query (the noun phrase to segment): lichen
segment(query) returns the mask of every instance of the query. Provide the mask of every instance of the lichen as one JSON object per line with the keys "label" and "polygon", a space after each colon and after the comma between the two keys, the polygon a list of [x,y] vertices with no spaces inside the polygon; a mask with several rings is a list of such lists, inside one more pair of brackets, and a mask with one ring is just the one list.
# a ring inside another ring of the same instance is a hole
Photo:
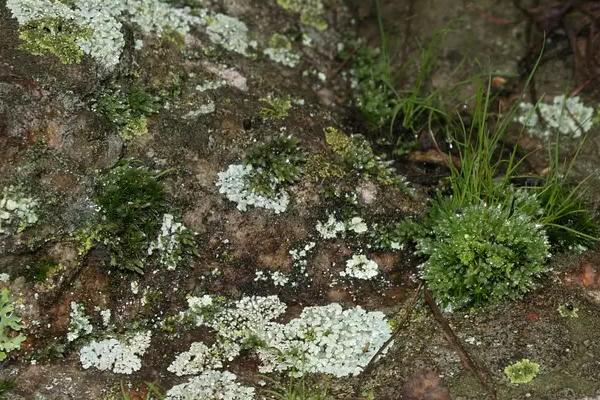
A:
{"label": "lichen", "polygon": [[0,234],[9,232],[10,228],[16,227],[16,232],[21,232],[38,221],[38,201],[31,197],[26,196],[22,190],[12,186],[8,186],[3,189],[0,201]]}
{"label": "lichen", "polygon": [[70,342],[75,340],[81,337],[89,334],[93,331],[93,327],[90,322],[89,317],[85,313],[84,307],[82,305],[72,301],[70,305],[71,309],[70,316],[70,320],[69,327],[67,335],[67,340]]}
{"label": "lichen", "polygon": [[188,382],[175,386],[168,391],[166,396],[166,400],[188,400],[195,399],[218,400],[251,400],[255,398],[254,394],[255,388],[243,386],[236,382],[236,377],[233,373],[226,371],[222,372],[209,370],[196,377],[191,378]]}
{"label": "lichen", "polygon": [[[585,106],[579,97],[572,97],[568,98],[563,95],[554,97],[552,103],[547,103],[541,102],[536,105],[529,103],[520,103],[519,108],[520,113],[517,117],[517,121],[523,125],[530,134],[546,139],[551,137],[556,134],[568,135],[573,138],[580,137],[591,129],[594,123],[594,108]],[[541,115],[543,122],[538,118]]]}
{"label": "lichen", "polygon": [[23,328],[20,317],[15,312],[15,308],[10,299],[10,293],[8,289],[5,288],[0,291],[0,361],[5,360],[10,352],[19,349],[22,342],[26,339],[25,336],[19,333]]}
{"label": "lichen", "polygon": [[151,335],[149,330],[144,332],[139,332],[121,339],[109,338],[98,341],[92,341],[80,349],[80,361],[84,370],[92,367],[104,371],[109,370],[118,374],[130,374],[141,369],[141,359],[150,345]]}
{"label": "lichen", "polygon": [[324,17],[324,8],[322,0],[277,0],[277,4],[286,10],[291,12],[300,14],[300,21],[304,24],[315,28],[318,30],[323,31],[327,29],[328,25]]}
{"label": "lichen", "polygon": [[269,39],[268,47],[262,52],[266,55],[273,61],[292,68],[296,67],[300,61],[300,56],[292,51],[292,43],[287,36],[277,33]]}
{"label": "lichen", "polygon": [[248,29],[245,23],[236,18],[219,13],[206,18],[207,25],[206,30],[210,40],[214,43],[226,49],[246,56],[250,56],[250,49],[255,45],[248,39]]}

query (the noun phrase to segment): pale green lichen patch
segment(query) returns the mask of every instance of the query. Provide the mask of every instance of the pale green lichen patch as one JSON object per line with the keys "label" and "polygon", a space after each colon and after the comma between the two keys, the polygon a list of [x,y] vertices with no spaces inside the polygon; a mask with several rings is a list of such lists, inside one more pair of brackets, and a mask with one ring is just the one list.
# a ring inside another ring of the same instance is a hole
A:
{"label": "pale green lichen patch", "polygon": [[0,292],[0,361],[3,361],[7,356],[9,352],[19,349],[21,344],[25,339],[25,336],[17,333],[23,329],[20,316],[16,315],[14,306],[10,299],[10,293],[8,289],[2,289]]}
{"label": "pale green lichen patch", "polygon": [[30,21],[19,28],[19,37],[22,41],[21,48],[35,55],[42,55],[51,54],[57,57],[63,64],[80,63],[84,55],[84,52],[77,42],[81,40],[87,40],[91,37],[92,31],[89,27],[82,27],[72,21],[64,19],[48,17]]}
{"label": "pale green lichen patch", "polygon": [[268,47],[263,52],[273,61],[292,68],[298,65],[300,61],[300,56],[292,51],[292,43],[287,36],[277,33],[269,39]]}
{"label": "pale green lichen patch", "polygon": [[249,32],[248,28],[245,23],[236,18],[219,13],[205,18],[205,23],[207,24],[206,31],[211,42],[221,46],[227,50],[235,52],[246,56],[250,56],[250,49],[256,46],[256,42],[250,40],[248,36]]}
{"label": "pale green lichen patch", "polygon": [[324,13],[324,6],[321,0],[277,0],[278,5],[288,11],[300,14],[300,19],[303,24],[316,28],[318,30],[323,31],[327,29],[328,25],[323,15]]}
{"label": "pale green lichen patch", "polygon": [[25,195],[22,191],[12,186],[4,187],[0,201],[0,234],[6,233],[10,227],[16,227],[17,232],[21,232],[38,221],[38,201]]}

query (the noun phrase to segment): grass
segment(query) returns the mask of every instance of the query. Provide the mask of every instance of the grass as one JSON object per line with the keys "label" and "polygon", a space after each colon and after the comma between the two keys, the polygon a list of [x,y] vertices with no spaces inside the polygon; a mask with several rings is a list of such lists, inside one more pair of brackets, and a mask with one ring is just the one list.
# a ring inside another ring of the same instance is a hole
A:
{"label": "grass", "polygon": [[14,380],[6,379],[0,379],[0,400],[6,400],[8,399],[7,395],[16,387]]}
{"label": "grass", "polygon": [[298,380],[290,380],[286,385],[276,384],[274,389],[265,391],[265,393],[270,399],[277,400],[333,400],[327,393],[327,390],[318,385],[310,384],[304,379]]}

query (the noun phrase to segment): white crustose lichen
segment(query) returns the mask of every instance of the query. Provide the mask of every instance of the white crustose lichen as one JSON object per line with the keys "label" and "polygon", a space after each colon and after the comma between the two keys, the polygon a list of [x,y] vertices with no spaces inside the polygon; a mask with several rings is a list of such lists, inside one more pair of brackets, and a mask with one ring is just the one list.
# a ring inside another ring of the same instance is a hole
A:
{"label": "white crustose lichen", "polygon": [[146,331],[137,333],[127,338],[119,340],[115,338],[109,338],[99,341],[92,341],[80,349],[80,361],[84,370],[92,367],[104,371],[110,370],[115,373],[122,374],[130,374],[141,369],[141,359],[150,345],[151,335],[151,331]]}
{"label": "white crustose lichen", "polygon": [[271,210],[278,214],[286,210],[289,203],[289,196],[287,192],[282,190],[272,198],[267,197],[254,191],[249,187],[248,178],[254,168],[250,165],[234,164],[229,166],[227,170],[219,173],[216,185],[219,187],[219,192],[226,195],[227,199],[237,204],[237,209],[241,211],[246,211],[248,206],[252,206]]}
{"label": "white crustose lichen", "polygon": [[75,340],[81,337],[91,333],[93,331],[93,327],[90,322],[89,317],[85,313],[84,308],[82,305],[75,302],[71,302],[70,305],[71,310],[70,313],[70,320],[69,327],[67,335],[67,340],[70,342]]}
{"label": "white crustose lichen", "polygon": [[[553,103],[545,103],[541,102],[535,106],[530,103],[520,103],[520,112],[517,118],[518,122],[525,126],[530,134],[546,139],[557,133],[577,138],[590,130],[593,125],[593,119],[594,109],[586,106],[582,103],[579,97],[574,97],[568,98],[563,95],[554,97]],[[540,114],[544,121],[539,121]]]}
{"label": "white crustose lichen", "polygon": [[181,235],[185,233],[188,229],[181,223],[175,221],[173,215],[169,214],[164,214],[161,229],[156,240],[151,243],[148,249],[148,255],[151,255],[156,252],[160,254],[160,263],[169,270],[175,270],[177,266],[182,260],[182,250]]}
{"label": "white crustose lichen", "polygon": [[379,269],[378,265],[375,261],[368,259],[363,253],[358,255],[353,255],[352,258],[346,261],[346,269],[340,273],[341,276],[348,277],[365,280],[369,280],[379,275]]}
{"label": "white crustose lichen", "polygon": [[26,196],[13,186],[4,187],[0,201],[0,234],[7,233],[9,227],[16,225],[17,232],[21,232],[38,221],[37,208],[38,210],[38,201],[30,197]]}
{"label": "white crustose lichen", "polygon": [[188,382],[175,386],[168,391],[166,395],[166,400],[193,400],[197,399],[208,400],[251,400],[255,398],[255,388],[243,386],[236,381],[236,377],[233,373],[226,371],[222,372],[218,371],[208,370],[198,376],[191,378]]}

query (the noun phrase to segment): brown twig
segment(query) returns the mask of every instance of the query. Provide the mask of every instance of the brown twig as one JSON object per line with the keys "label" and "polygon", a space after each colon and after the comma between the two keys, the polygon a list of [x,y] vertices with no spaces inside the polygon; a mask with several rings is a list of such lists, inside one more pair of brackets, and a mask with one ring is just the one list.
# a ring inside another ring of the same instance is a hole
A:
{"label": "brown twig", "polygon": [[496,400],[496,392],[490,383],[491,381],[491,377],[487,371],[479,367],[471,357],[463,346],[439,308],[428,289],[424,286],[424,298],[425,302],[431,311],[435,320],[441,327],[447,340],[457,351],[464,365],[474,373],[482,385],[490,394],[492,399]]}
{"label": "brown twig", "polygon": [[394,332],[387,341],[383,344],[369,361],[362,372],[359,380],[355,387],[355,396],[357,395],[364,381],[372,371],[378,358],[383,354],[390,345],[399,335],[403,330],[404,327],[409,320],[422,291],[424,286],[423,282],[421,282],[418,287],[406,310],[406,312],[401,322],[399,323]]}

